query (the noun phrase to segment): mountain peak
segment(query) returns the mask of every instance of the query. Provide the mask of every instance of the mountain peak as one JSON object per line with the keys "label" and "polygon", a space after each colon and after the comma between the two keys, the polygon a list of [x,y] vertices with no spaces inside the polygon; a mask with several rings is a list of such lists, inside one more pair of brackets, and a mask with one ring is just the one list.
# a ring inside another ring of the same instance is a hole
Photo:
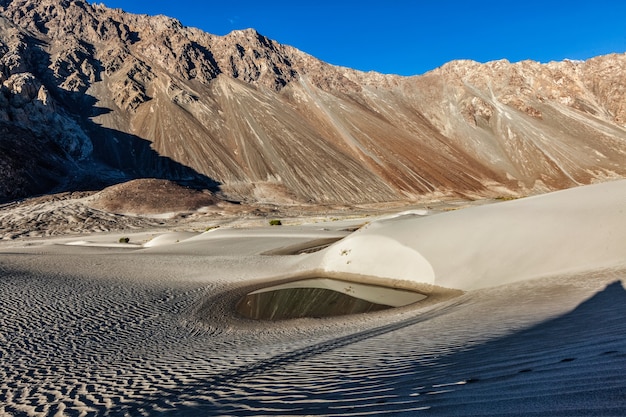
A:
{"label": "mountain peak", "polygon": [[237,29],[233,30],[228,34],[226,36],[230,35],[235,36],[241,35],[246,36],[252,36],[256,37],[261,35],[259,33],[256,29],[252,28],[246,28],[244,29]]}

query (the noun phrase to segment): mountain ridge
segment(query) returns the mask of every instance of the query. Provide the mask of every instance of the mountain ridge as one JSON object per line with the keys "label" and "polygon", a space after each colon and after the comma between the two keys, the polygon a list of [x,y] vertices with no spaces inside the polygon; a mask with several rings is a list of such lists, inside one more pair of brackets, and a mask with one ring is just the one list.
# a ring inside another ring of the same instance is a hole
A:
{"label": "mountain ridge", "polygon": [[[35,136],[41,142],[60,146],[66,178],[50,189],[98,187],[135,178],[163,178],[218,190],[229,200],[283,204],[363,203],[404,200],[417,201],[457,196],[472,198],[529,194],[626,176],[626,96],[626,55],[615,54],[579,62],[568,61],[547,63],[494,61],[484,64],[468,61],[454,61],[420,76],[405,77],[332,66],[290,46],[280,44],[251,29],[235,31],[223,36],[212,35],[164,16],[135,15],[78,0],[0,0],[0,121]],[[0,196],[7,200],[46,191],[27,187],[19,192]],[[19,164],[4,155],[4,167]]]}

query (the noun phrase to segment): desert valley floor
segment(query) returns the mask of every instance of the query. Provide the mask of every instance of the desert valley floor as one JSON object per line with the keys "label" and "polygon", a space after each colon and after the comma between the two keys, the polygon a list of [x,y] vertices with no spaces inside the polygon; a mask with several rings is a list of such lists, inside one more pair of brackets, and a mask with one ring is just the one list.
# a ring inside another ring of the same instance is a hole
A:
{"label": "desert valley floor", "polygon": [[[119,244],[120,232],[0,241],[0,415],[130,415],[313,415],[334,416],[397,415],[548,415],[555,416],[626,415],[626,289],[626,181],[616,181],[536,197],[441,213],[415,211],[382,218],[356,219],[249,228],[221,228],[202,233],[140,231],[125,234],[131,242]],[[238,316],[234,306],[247,293],[279,281],[286,282],[314,273],[334,278],[368,276],[367,282],[414,288],[428,296],[417,303],[375,312],[335,317],[258,321]],[[315,252],[302,249],[336,242]]]}

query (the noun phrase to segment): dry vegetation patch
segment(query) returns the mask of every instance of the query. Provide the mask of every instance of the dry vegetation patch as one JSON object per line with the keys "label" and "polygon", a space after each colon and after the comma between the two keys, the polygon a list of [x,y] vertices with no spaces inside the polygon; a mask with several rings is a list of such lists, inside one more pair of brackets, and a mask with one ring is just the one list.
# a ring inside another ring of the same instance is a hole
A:
{"label": "dry vegetation patch", "polygon": [[192,211],[207,206],[216,204],[219,200],[214,194],[206,190],[197,190],[182,186],[168,180],[150,179],[139,179],[108,187],[95,195],[90,205],[95,208],[118,213],[151,214],[174,212]]}

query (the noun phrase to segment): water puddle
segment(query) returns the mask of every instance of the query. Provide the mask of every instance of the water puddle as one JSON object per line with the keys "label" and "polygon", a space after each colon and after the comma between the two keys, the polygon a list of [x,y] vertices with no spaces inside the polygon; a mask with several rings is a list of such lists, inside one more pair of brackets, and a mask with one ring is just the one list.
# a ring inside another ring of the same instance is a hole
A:
{"label": "water puddle", "polygon": [[424,294],[411,291],[326,278],[312,278],[264,288],[250,293],[241,299],[237,306],[238,313],[246,317],[259,320],[278,320],[308,317],[327,317],[370,312],[408,305],[427,298]]}

